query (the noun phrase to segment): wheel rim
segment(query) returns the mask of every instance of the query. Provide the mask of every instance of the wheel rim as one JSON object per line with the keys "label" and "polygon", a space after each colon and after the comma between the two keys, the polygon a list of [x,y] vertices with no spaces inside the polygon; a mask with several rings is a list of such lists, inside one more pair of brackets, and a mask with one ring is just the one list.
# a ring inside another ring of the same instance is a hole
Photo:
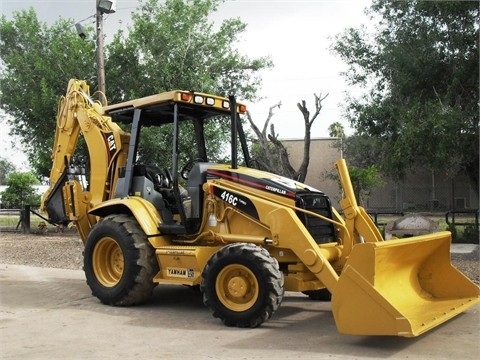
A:
{"label": "wheel rim", "polygon": [[253,306],[258,299],[259,289],[258,280],[252,271],[248,268],[242,265],[237,264],[233,264],[225,267],[221,270],[217,277],[215,286],[216,288],[216,292],[221,303],[230,310],[239,312],[247,310]]}
{"label": "wheel rim", "polygon": [[112,287],[118,284],[123,274],[124,268],[124,259],[122,250],[116,241],[110,237],[105,237],[100,240],[95,247],[93,254],[93,270],[97,279],[103,286]]}

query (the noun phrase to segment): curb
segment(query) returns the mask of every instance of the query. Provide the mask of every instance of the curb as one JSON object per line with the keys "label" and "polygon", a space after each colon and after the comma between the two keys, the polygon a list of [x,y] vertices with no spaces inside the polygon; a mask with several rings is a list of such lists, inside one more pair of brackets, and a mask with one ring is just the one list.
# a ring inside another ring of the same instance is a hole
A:
{"label": "curb", "polygon": [[468,244],[455,243],[451,244],[451,253],[464,254],[468,254],[473,252],[479,249],[479,245],[477,244]]}

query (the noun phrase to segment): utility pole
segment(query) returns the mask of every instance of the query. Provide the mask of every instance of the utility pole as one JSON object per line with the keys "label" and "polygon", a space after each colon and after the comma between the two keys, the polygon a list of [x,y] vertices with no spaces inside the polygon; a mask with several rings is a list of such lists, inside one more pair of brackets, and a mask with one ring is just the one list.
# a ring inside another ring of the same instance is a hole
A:
{"label": "utility pole", "polygon": [[96,55],[97,73],[98,89],[102,94],[100,100],[103,106],[107,105],[106,104],[106,85],[105,78],[104,55],[104,45],[103,22],[103,13],[98,5],[98,0],[97,0],[96,21],[96,30],[97,28],[96,36]]}
{"label": "utility pole", "polygon": [[103,28],[104,24],[103,19],[103,14],[105,13],[110,14],[115,12],[115,0],[96,0],[96,54],[97,72],[98,90],[102,93],[100,101],[104,107],[106,104],[106,84],[105,77],[104,54],[104,33]]}
{"label": "utility pole", "polygon": [[[115,0],[96,0],[96,14],[88,17],[88,19],[96,15],[96,59],[97,73],[98,91],[101,93],[100,98],[100,102],[104,107],[106,104],[106,84],[105,77],[104,54],[104,36],[103,25],[104,27],[103,16],[104,13],[110,14],[115,12],[115,6],[116,8]],[[85,40],[87,36],[86,32],[80,22],[75,24],[76,31],[81,38]],[[81,21],[87,20],[85,19]]]}

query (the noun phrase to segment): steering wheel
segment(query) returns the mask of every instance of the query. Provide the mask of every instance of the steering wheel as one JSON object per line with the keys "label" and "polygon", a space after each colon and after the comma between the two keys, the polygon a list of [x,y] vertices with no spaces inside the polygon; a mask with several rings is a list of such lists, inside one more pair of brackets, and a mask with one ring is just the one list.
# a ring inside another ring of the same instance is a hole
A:
{"label": "steering wheel", "polygon": [[189,176],[189,173],[192,169],[195,163],[199,162],[203,162],[204,160],[200,158],[195,158],[197,159],[192,159],[187,162],[183,167],[180,173],[182,178],[186,180],[188,180]]}
{"label": "steering wheel", "polygon": [[168,169],[163,169],[163,173],[156,173],[155,175],[156,181],[155,183],[159,185],[160,188],[170,188],[173,184],[172,176],[170,170]]}
{"label": "steering wheel", "polygon": [[165,168],[164,171],[167,183],[168,183],[168,187],[174,186],[173,185],[173,178],[171,172],[168,168]]}

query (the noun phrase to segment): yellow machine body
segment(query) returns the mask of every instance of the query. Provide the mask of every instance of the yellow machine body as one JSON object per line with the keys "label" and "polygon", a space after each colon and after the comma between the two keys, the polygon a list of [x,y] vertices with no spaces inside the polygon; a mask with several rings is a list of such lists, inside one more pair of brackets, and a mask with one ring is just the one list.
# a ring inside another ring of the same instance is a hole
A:
{"label": "yellow machine body", "polygon": [[[186,187],[189,197],[180,197],[176,179],[178,168],[174,167],[173,184],[168,190],[160,189],[144,167],[134,164],[137,135],[134,128],[143,121],[153,124],[156,116],[173,115],[175,125],[184,110],[188,118],[215,113],[228,114],[232,106],[232,121],[246,109],[234,100],[205,94],[174,91],[107,107],[102,110],[88,99],[88,88],[84,82],[72,80],[66,97],[62,99],[52,160],[51,185],[42,200],[42,206],[54,221],[75,221],[85,247],[85,264],[87,280],[94,294],[104,303],[116,305],[132,305],[143,301],[157,283],[199,286],[204,294],[204,302],[225,324],[253,328],[268,319],[280,304],[284,291],[296,291],[310,294],[328,290],[331,296],[333,314],[339,332],[347,334],[417,336],[452,318],[480,301],[480,288],[450,264],[451,233],[442,232],[409,238],[385,241],[366,211],[356,203],[345,160],[335,162],[345,196],[341,201],[342,213],[331,207],[327,196],[314,188],[279,176],[236,164],[219,164],[200,161],[192,165]],[[90,186],[86,189],[79,180],[65,175],[80,133],[84,136],[90,155]],[[119,119],[136,119],[131,134],[122,131],[111,117]]]}
{"label": "yellow machine body", "polygon": [[478,302],[479,288],[450,263],[450,245],[451,237],[448,231],[405,239],[398,239],[390,241],[360,244],[354,247],[332,295],[332,309],[338,329],[342,333],[355,334],[417,336],[452,318]]}

